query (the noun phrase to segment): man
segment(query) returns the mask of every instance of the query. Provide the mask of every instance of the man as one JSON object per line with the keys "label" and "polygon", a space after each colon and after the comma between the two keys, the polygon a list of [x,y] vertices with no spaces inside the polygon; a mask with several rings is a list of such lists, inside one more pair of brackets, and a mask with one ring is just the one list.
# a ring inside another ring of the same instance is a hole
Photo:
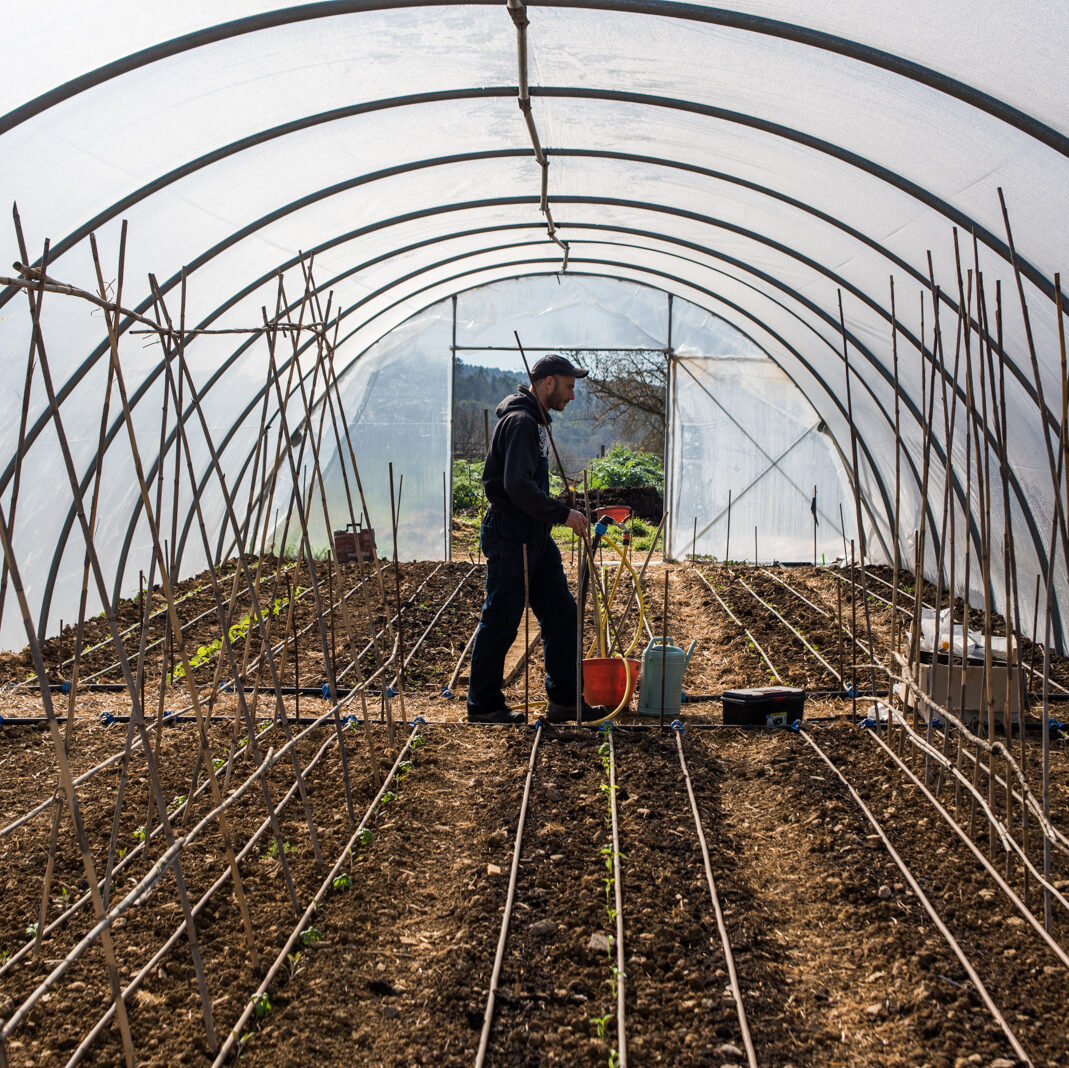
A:
{"label": "man", "polygon": [[[549,411],[562,411],[574,397],[575,380],[589,374],[560,355],[548,355],[536,362],[531,372],[532,385],[504,399],[495,411],[498,417],[481,479],[490,507],[482,523],[481,542],[487,562],[485,602],[473,649],[468,692],[468,722],[522,724],[526,716],[507,707],[502,690],[504,659],[515,638],[524,608],[524,545],[527,549],[529,601],[541,627],[546,672],[547,718],[550,722],[574,721],[576,714],[577,607],[566,582],[560,553],[551,536],[551,526],[563,524],[582,537],[589,527],[584,515],[549,496]],[[583,720],[601,719],[609,710],[582,703]]]}

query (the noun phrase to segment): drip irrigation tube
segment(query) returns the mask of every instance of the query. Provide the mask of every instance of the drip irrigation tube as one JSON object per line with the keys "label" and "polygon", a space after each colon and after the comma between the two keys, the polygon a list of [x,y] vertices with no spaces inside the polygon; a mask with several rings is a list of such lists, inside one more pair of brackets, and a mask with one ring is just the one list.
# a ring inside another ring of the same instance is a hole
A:
{"label": "drip irrigation tube", "polygon": [[712,870],[709,850],[684,753],[682,741],[683,727],[678,723],[673,723],[672,728],[676,733],[676,741],[681,770],[685,781],[703,860],[705,872],[724,953],[731,991],[735,1001],[742,1039],[750,1068],[757,1068],[757,1061],[736,971],[734,957]]}
{"label": "drip irrigation tube", "polygon": [[728,615],[742,630],[769,668],[778,683],[783,684],[783,680],[762,648],[748,629],[741,623],[700,570],[694,567],[694,572],[714,596]]}
{"label": "drip irrigation tube", "polygon": [[616,918],[616,971],[618,1062],[619,1068],[627,1068],[626,1022],[625,1011],[625,985],[626,981],[625,962],[623,905],[618,823],[615,751],[613,740],[613,728],[609,726],[605,729],[608,736],[610,784],[609,793],[612,831],[613,866]]}
{"label": "drip irrigation tube", "polygon": [[[185,929],[184,919],[167,940],[133,978],[123,992],[123,997],[128,998],[134,994],[146,978],[181,938]],[[71,1068],[79,1062],[114,1015],[115,1007],[113,1003],[78,1046],[66,1064],[66,1068]],[[239,863],[247,857],[270,828],[271,819],[267,816],[236,856]],[[195,918],[210,899],[232,876],[228,867],[190,910]],[[278,818],[297,792],[298,784],[295,780],[285,795],[274,808],[274,816]],[[312,770],[330,746],[336,743],[336,736],[330,735],[304,770],[306,774]]]}
{"label": "drip irrigation tube", "polygon": [[[984,855],[969,836],[957,823],[946,808],[918,777],[885,742],[871,730],[865,729],[868,736],[885,752],[920,791],[993,879],[1021,915],[1044,941],[1063,965],[1069,970],[1069,956],[1061,946],[1046,930]],[[1041,883],[1055,894],[1065,905],[1065,899],[1039,875],[1034,872]]]}
{"label": "drip irrigation tube", "polygon": [[492,972],[480,1041],[475,1061],[475,1068],[483,1067],[491,1030],[499,980],[514,901],[524,829],[536,758],[543,731],[543,724],[539,719],[532,748],[516,831],[510,875],[501,928]]}
{"label": "drip irrigation tube", "polygon": [[212,1063],[212,1068],[219,1068],[225,1061],[248,1021],[260,996],[265,993],[285,962],[288,955],[327,894],[353,846],[359,838],[393,780],[400,765],[405,759],[422,724],[417,721],[378,792],[330,871],[322,883],[257,989],[249,999],[240,1017],[231,1028],[215,1059]]}
{"label": "drip irrigation tube", "polygon": [[989,1011],[1007,1038],[1017,1057],[1031,1067],[1033,1063],[972,965],[968,957],[954,936],[947,927],[906,864],[894,848],[879,822],[854,788],[836,765],[813,739],[808,732],[800,731],[801,736],[817,755],[839,779],[877,835],[927,913],[954,953]]}

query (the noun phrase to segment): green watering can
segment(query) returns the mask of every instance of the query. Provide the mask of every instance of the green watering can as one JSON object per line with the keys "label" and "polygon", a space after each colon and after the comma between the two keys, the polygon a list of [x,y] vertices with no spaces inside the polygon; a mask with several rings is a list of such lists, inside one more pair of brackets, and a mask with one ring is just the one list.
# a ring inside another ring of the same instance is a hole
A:
{"label": "green watering can", "polygon": [[697,643],[693,640],[686,652],[668,637],[651,639],[642,656],[638,710],[640,715],[660,716],[662,685],[662,665],[664,674],[664,714],[666,719],[678,719],[681,709],[682,679]]}

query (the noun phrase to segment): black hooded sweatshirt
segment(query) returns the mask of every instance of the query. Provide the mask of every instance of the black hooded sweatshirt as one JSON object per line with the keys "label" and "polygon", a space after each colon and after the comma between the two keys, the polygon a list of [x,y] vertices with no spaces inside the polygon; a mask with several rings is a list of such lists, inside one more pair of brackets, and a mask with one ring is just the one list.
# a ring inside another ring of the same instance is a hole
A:
{"label": "black hooded sweatshirt", "polygon": [[548,412],[542,418],[537,400],[527,387],[521,387],[517,393],[505,398],[496,409],[498,421],[493,432],[482,478],[485,493],[494,513],[517,519],[524,518],[547,527],[564,523],[569,513],[569,506],[549,496],[549,442],[546,424],[551,421]]}

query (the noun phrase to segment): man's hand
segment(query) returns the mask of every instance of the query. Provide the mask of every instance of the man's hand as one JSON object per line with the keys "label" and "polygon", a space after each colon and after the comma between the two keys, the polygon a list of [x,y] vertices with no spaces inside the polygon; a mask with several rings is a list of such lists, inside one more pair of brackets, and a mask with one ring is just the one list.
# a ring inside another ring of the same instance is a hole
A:
{"label": "man's hand", "polygon": [[587,519],[582,513],[572,508],[564,524],[581,537],[587,533],[589,526]]}

